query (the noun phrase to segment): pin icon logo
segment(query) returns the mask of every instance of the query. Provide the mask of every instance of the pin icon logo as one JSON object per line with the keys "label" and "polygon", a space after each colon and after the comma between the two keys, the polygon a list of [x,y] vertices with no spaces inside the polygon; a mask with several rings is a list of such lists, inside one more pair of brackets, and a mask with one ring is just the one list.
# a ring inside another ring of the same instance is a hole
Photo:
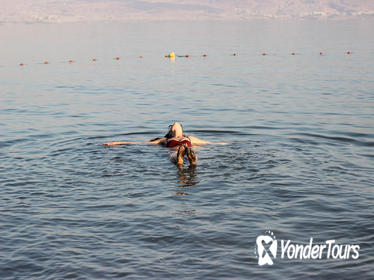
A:
{"label": "pin icon logo", "polygon": [[257,237],[256,241],[257,249],[258,263],[261,267],[262,266],[266,264],[271,265],[273,265],[274,261],[272,260],[276,258],[277,250],[277,241],[274,236],[270,231],[270,235],[261,235]]}

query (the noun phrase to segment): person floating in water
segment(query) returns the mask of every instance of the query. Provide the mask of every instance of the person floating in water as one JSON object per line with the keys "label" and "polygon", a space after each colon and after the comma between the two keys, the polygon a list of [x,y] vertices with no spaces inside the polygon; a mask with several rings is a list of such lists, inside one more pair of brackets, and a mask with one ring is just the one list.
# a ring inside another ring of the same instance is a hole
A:
{"label": "person floating in water", "polygon": [[196,165],[197,161],[197,157],[195,151],[193,151],[192,146],[197,146],[201,145],[214,144],[224,145],[229,143],[221,142],[214,143],[207,141],[203,140],[193,136],[186,136],[180,123],[176,122],[169,126],[169,130],[167,134],[163,137],[156,138],[151,140],[147,142],[108,142],[103,144],[106,146],[111,146],[131,144],[156,144],[161,145],[167,147],[173,147],[178,148],[176,155],[171,159],[176,162],[178,166],[183,165],[185,155],[188,158],[190,165]]}

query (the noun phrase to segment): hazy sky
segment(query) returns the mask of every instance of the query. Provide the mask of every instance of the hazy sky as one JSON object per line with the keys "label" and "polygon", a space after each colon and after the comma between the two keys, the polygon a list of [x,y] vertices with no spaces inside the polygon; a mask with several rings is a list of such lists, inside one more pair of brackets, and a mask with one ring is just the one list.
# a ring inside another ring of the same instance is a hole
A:
{"label": "hazy sky", "polygon": [[155,0],[0,0],[1,7],[0,12],[0,23],[9,22],[60,22],[130,20],[203,20],[208,19],[227,20],[261,18],[321,18],[362,17],[374,17],[374,0],[253,0]]}

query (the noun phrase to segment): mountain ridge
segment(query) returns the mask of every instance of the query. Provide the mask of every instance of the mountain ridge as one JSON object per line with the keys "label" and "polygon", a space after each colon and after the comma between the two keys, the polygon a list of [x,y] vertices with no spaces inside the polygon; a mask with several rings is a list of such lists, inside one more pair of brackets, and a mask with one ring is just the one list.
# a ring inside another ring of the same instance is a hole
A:
{"label": "mountain ridge", "polygon": [[3,7],[0,11],[0,22],[22,22],[26,23],[45,22],[51,23],[66,22],[111,21],[142,20],[246,20],[262,18],[267,19],[292,18],[302,19],[309,18],[318,19],[331,18],[374,17],[374,0],[358,0],[354,1],[338,0],[229,0],[191,0],[187,1],[183,0],[176,1],[166,0],[131,0],[127,1],[119,0],[57,0],[53,1],[43,0],[28,1],[24,0],[2,0]]}

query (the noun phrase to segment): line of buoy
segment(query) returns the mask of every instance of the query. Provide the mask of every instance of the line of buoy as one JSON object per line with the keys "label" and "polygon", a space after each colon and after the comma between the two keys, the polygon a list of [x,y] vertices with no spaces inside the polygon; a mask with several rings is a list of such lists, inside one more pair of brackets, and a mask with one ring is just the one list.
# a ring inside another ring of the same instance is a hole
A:
{"label": "line of buoy", "polygon": [[[168,53],[170,54],[165,55],[165,58],[169,58],[173,60],[177,57],[180,57],[191,58],[191,56],[190,54],[182,55],[177,55],[173,52]],[[345,54],[347,55],[351,55],[352,53],[352,51],[346,51]],[[68,60],[69,64],[75,63],[74,62],[74,60],[70,59]],[[268,53],[264,52],[260,55],[264,56],[268,56]],[[325,53],[321,51],[319,54],[320,56],[324,56],[325,54]],[[200,56],[203,57],[207,57],[207,55],[208,54],[204,53]],[[232,53],[232,56],[238,56],[238,53],[234,52],[236,53]],[[45,64],[45,65],[49,64],[49,61],[44,61],[43,64]],[[120,57],[116,57],[113,59],[119,61],[120,59]],[[19,66],[23,66],[25,65],[22,61],[20,64],[19,62]],[[95,58],[90,59],[94,62],[95,62],[98,60]],[[291,52],[291,55],[295,56],[296,54],[296,52]],[[145,58],[141,55],[138,57],[141,59]]]}

